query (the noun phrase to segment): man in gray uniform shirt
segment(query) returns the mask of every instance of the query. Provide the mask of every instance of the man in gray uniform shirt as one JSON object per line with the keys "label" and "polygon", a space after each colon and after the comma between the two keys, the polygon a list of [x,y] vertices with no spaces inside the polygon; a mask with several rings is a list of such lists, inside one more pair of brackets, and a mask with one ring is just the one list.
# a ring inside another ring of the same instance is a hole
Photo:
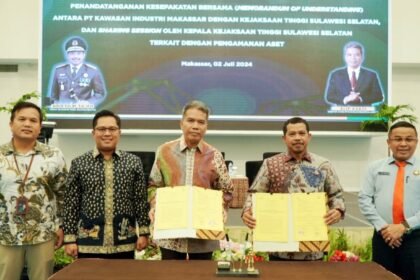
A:
{"label": "man in gray uniform shirt", "polygon": [[64,46],[67,63],[61,64],[55,67],[50,84],[50,97],[53,104],[71,104],[84,103],[96,105],[100,104],[104,99],[106,95],[106,88],[101,71],[95,66],[85,62],[87,47],[86,41],[79,37],[70,37]]}
{"label": "man in gray uniform shirt", "polygon": [[374,227],[372,243],[373,260],[403,279],[420,279],[420,230],[418,230],[420,223],[420,161],[414,155],[418,142],[417,130],[410,122],[398,122],[391,126],[388,135],[387,143],[389,148],[392,152],[392,156],[372,163],[368,168],[359,196],[359,208],[366,218]]}

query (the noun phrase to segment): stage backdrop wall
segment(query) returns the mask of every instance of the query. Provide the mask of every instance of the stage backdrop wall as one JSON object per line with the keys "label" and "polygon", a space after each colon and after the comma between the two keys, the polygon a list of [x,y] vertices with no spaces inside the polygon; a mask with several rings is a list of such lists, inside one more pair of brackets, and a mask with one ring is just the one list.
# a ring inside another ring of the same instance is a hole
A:
{"label": "stage backdrop wall", "polygon": [[[37,68],[39,19],[38,8],[38,1],[4,0],[0,2],[0,17],[5,24],[0,25],[0,34],[2,34],[2,44],[0,44],[0,63],[12,63],[19,64],[19,71],[15,73],[0,73],[0,105],[15,99],[21,94],[38,88],[38,72]],[[420,53],[416,51],[420,41],[419,36],[413,36],[420,21],[415,19],[414,11],[420,9],[420,2],[413,0],[401,2],[393,1],[392,29],[393,33],[393,75],[392,80],[393,104],[409,103],[420,111],[420,98],[418,94],[420,90]],[[368,162],[386,156],[385,136],[367,137],[323,136],[315,135],[310,146],[310,151],[323,155],[332,161],[339,175],[344,188],[349,191],[357,191],[360,186],[361,177]],[[225,152],[227,158],[233,160],[239,169],[238,173],[244,173],[244,161],[260,159],[263,151],[282,151],[284,147],[279,136],[231,136],[209,135],[206,140]],[[50,143],[62,149],[67,158],[68,164],[76,156],[92,148],[93,144],[90,134],[87,132],[74,134],[56,134]],[[155,150],[158,144],[178,136],[174,134],[170,135],[123,135],[120,147],[127,150]],[[9,115],[1,113],[0,130],[0,144],[10,140],[10,134],[8,125]]]}

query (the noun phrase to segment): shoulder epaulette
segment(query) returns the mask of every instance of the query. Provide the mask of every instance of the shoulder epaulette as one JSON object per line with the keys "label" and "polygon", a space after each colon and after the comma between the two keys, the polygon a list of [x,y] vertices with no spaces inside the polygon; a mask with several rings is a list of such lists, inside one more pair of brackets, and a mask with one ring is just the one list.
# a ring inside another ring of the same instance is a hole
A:
{"label": "shoulder epaulette", "polygon": [[91,64],[87,63],[84,64],[89,68],[95,69],[96,71],[97,67]]}
{"label": "shoulder epaulette", "polygon": [[60,64],[55,67],[57,68],[61,68],[65,67],[69,65],[68,63],[62,63],[64,64]]}

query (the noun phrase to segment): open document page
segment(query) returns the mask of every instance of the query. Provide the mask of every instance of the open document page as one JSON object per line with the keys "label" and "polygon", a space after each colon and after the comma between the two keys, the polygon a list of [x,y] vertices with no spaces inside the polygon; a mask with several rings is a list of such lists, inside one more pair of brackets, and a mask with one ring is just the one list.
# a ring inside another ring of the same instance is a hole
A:
{"label": "open document page", "polygon": [[222,197],[222,192],[193,186],[177,186],[173,187],[158,188],[156,195],[156,204],[154,230],[153,235],[155,239],[170,238],[189,238],[212,239],[218,239],[224,236]]}
{"label": "open document page", "polygon": [[294,239],[298,241],[321,241],[328,240],[328,230],[323,217],[327,210],[325,193],[313,193],[309,194],[305,193],[294,193],[291,195],[292,199],[294,228]]}
{"label": "open document page", "polygon": [[256,227],[253,232],[254,250],[258,251],[277,252],[293,252],[301,250],[299,242],[312,241],[328,241],[328,230],[323,218],[326,212],[326,204],[325,193],[294,193],[290,194],[278,193],[274,194],[264,193],[255,193],[253,196],[253,214],[256,219],[257,223]]}

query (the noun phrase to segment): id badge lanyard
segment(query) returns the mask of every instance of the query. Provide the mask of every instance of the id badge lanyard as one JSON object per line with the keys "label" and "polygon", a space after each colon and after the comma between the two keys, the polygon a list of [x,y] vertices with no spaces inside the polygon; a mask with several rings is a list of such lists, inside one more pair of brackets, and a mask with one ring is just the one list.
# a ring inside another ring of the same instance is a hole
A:
{"label": "id badge lanyard", "polygon": [[[18,191],[20,195],[17,199],[16,202],[15,211],[16,209],[16,215],[25,216],[27,213],[29,209],[29,205],[28,198],[24,196],[24,188],[34,159],[34,154],[32,154],[30,162],[28,168],[24,177],[23,178],[21,183],[19,184]],[[18,172],[22,179],[22,174],[19,167],[16,156],[17,155],[13,154],[14,159]]]}

